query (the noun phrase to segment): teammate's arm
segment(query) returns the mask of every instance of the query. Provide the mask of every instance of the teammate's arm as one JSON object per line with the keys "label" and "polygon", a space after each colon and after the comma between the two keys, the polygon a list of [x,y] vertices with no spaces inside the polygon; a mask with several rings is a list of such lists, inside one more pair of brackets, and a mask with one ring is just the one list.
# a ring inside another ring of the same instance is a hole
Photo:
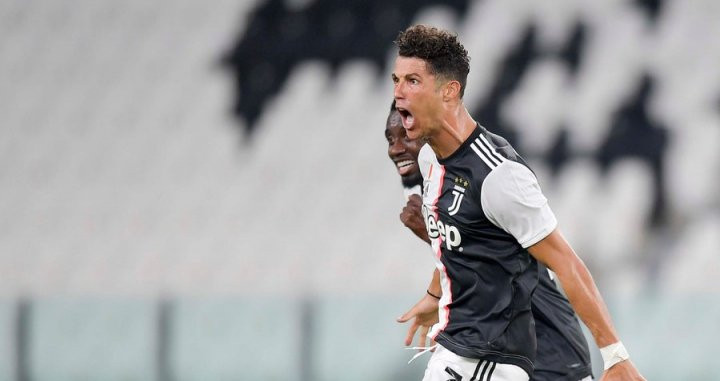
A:
{"label": "teammate's arm", "polygon": [[404,225],[410,229],[415,235],[430,245],[430,241],[421,211],[422,200],[419,195],[411,195],[408,200],[400,215],[400,218]]}
{"label": "teammate's arm", "polygon": [[[613,325],[607,308],[587,268],[556,228],[546,237],[528,248],[529,253],[539,261],[547,265],[556,275],[564,289],[571,304],[576,312],[589,329],[599,347],[603,348],[620,341]],[[602,380],[644,380],[629,359],[617,363],[605,371]]]}
{"label": "teammate's arm", "polygon": [[431,326],[438,322],[438,308],[439,300],[434,296],[440,296],[441,292],[439,271],[436,268],[426,294],[409,310],[396,320],[400,323],[404,323],[414,319],[408,330],[405,340],[405,345],[410,345],[419,328],[420,329],[419,340],[419,346],[424,347],[426,343],[426,336]]}

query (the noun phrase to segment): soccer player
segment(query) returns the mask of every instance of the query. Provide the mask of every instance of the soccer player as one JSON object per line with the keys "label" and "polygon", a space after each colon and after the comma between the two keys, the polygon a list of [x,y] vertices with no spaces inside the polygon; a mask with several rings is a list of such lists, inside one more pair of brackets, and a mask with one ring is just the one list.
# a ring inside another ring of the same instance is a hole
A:
{"label": "soccer player", "polygon": [[403,127],[402,122],[393,102],[386,122],[385,135],[388,142],[388,155],[395,165],[402,183],[406,200],[412,195],[420,195],[423,180],[419,168],[417,160],[419,152],[423,144],[420,140],[412,140],[408,139]]}
{"label": "soccer player", "polygon": [[[537,355],[534,364],[534,372],[530,379],[536,381],[569,381],[590,380],[592,372],[588,347],[578,321],[568,301],[559,291],[552,279],[550,272],[540,266],[538,286],[531,298],[531,309],[536,323]],[[400,217],[403,223],[419,237],[428,243],[430,242],[421,212],[420,186],[422,179],[418,163],[418,155],[422,146],[422,141],[408,139],[394,101],[386,123],[385,134],[388,144],[388,155],[395,164],[401,177],[408,202]],[[425,346],[425,335],[429,327],[438,322],[438,296],[442,293],[439,281],[439,272],[435,270],[432,281],[426,294],[414,307],[400,318],[400,323],[414,319],[406,338],[406,345],[410,345],[417,330],[421,329],[419,338],[420,346]],[[437,163],[434,155],[430,160]]]}
{"label": "soccer player", "polygon": [[455,35],[445,31],[417,24],[400,33],[396,41],[399,50],[392,75],[396,106],[409,139],[426,139],[428,144],[421,149],[420,156],[431,147],[439,165],[420,165],[424,177],[423,213],[439,271],[442,294],[439,303],[439,322],[433,326],[430,335],[439,345],[428,362],[424,381],[467,380],[526,381],[533,372],[536,349],[536,338],[530,300],[538,282],[538,261],[553,270],[562,285],[573,308],[588,327],[601,351],[604,361],[603,380],[644,380],[631,361],[615,330],[606,307],[588,270],[557,229],[557,222],[532,172],[505,139],[489,132],[472,119],[462,102],[469,66],[467,52]]}

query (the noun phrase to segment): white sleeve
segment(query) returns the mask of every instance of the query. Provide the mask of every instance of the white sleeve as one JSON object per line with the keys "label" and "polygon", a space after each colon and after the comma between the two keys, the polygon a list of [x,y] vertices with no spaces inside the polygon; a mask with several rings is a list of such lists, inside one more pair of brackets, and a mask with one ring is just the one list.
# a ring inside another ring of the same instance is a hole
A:
{"label": "white sleeve", "polygon": [[418,165],[422,175],[423,179],[427,179],[431,165],[435,165],[435,166],[439,165],[435,154],[431,147],[426,142],[421,148],[418,154]]}
{"label": "white sleeve", "polygon": [[536,177],[527,167],[519,163],[507,160],[492,171],[484,180],[481,191],[481,204],[485,214],[492,223],[512,235],[520,244],[524,248],[534,245],[552,232],[557,227],[557,221],[546,199],[541,190]]}

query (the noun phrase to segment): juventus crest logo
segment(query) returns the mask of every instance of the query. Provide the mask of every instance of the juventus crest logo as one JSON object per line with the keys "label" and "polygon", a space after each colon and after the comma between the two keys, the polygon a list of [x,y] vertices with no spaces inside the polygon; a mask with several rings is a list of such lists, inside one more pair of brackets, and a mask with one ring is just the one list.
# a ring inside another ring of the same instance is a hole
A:
{"label": "juventus crest logo", "polygon": [[454,185],[452,192],[453,196],[454,196],[453,201],[448,209],[449,215],[452,216],[456,214],[459,210],[464,196],[465,188],[458,185]]}

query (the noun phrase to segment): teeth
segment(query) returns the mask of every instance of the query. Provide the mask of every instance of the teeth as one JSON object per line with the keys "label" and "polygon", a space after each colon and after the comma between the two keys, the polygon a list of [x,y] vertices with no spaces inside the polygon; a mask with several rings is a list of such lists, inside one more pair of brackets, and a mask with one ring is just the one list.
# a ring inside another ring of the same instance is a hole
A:
{"label": "teeth", "polygon": [[400,168],[414,164],[414,161],[410,160],[403,160],[405,161],[401,161],[396,164],[398,168]]}

